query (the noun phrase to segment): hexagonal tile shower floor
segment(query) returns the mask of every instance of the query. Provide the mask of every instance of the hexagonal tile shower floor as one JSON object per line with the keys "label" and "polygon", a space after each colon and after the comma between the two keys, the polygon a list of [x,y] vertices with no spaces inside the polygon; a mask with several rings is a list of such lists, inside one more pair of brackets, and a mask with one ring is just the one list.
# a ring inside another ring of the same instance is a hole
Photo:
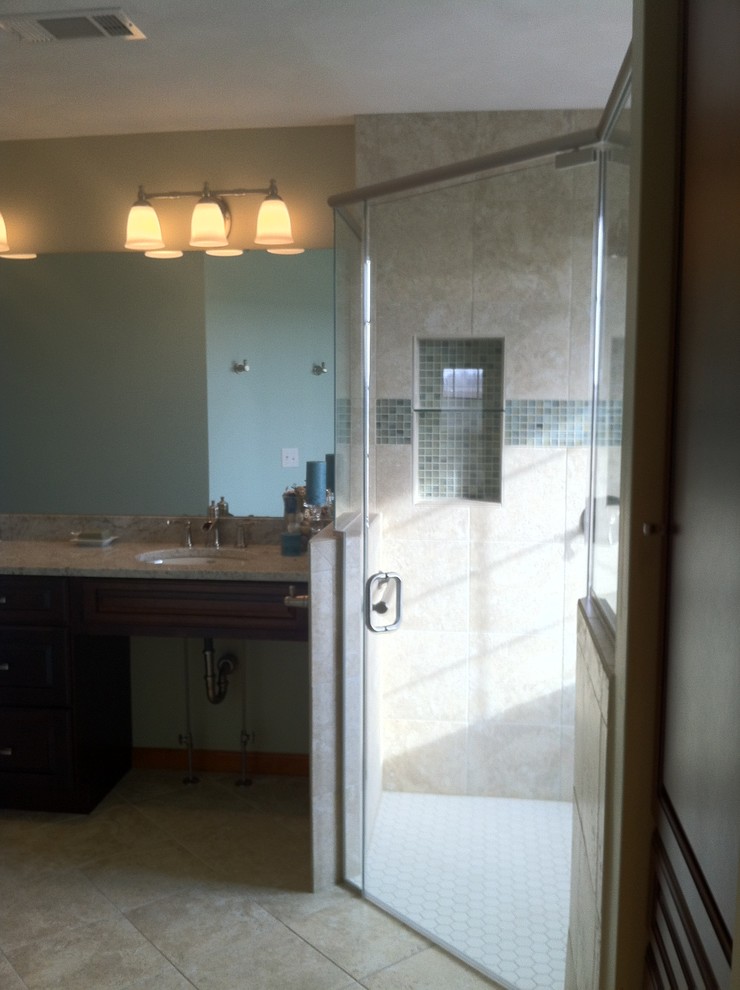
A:
{"label": "hexagonal tile shower floor", "polygon": [[384,792],[370,843],[366,865],[365,888],[370,897],[392,904],[394,912],[494,979],[518,990],[555,990],[563,987],[569,910],[572,808],[568,802]]}

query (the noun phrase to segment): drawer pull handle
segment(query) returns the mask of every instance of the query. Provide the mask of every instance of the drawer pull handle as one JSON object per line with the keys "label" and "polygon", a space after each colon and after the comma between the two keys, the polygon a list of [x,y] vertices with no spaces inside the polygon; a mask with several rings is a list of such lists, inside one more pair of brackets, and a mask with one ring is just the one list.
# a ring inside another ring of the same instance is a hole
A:
{"label": "drawer pull handle", "polygon": [[0,596],[0,605],[4,605],[7,604],[7,597],[3,595],[4,596]]}
{"label": "drawer pull handle", "polygon": [[12,747],[0,747],[0,756],[5,756],[9,757],[12,756]]}
{"label": "drawer pull handle", "polygon": [[0,662],[0,671],[9,671],[11,665],[7,662]]}

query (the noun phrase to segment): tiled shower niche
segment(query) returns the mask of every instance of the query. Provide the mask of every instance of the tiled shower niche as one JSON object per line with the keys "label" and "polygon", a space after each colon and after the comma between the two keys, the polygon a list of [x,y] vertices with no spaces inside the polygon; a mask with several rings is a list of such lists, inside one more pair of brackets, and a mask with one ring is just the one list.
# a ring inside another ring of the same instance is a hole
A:
{"label": "tiled shower niche", "polygon": [[415,339],[415,390],[413,416],[416,478],[415,488],[417,501],[454,498],[491,502],[501,502],[504,403],[503,394],[504,338]]}

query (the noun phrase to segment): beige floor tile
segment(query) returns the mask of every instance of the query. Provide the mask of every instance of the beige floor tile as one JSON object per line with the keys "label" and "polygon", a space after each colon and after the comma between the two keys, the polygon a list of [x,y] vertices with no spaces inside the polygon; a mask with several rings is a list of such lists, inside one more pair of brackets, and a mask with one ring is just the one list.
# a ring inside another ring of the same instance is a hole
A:
{"label": "beige floor tile", "polygon": [[66,927],[54,933],[33,940],[8,953],[9,960],[30,990],[123,990],[144,979],[158,979],[172,972],[172,966],[157,949],[124,918],[118,916],[89,924]]}
{"label": "beige floor tile", "polygon": [[495,986],[436,950],[429,949],[425,940],[360,898],[355,891],[338,887],[311,894],[308,780],[256,777],[252,787],[237,787],[228,775],[204,775],[199,785],[183,786],[180,774],[134,771],[88,816],[52,815],[2,811],[0,819],[0,990],[246,990],[438,990],[478,990]]}
{"label": "beige floor tile", "polygon": [[[298,817],[306,820],[310,813],[310,786],[308,778],[269,776],[255,776],[251,786],[237,789],[236,794],[257,810],[270,814],[278,814],[284,817]],[[220,786],[235,788],[234,777],[219,778]]]}
{"label": "beige floor tile", "polygon": [[208,780],[202,780],[197,784],[184,786],[137,805],[137,809],[151,826],[179,841],[229,826],[247,828],[249,820],[256,815],[255,809],[237,795]]}
{"label": "beige floor tile", "polygon": [[4,889],[48,873],[66,870],[74,867],[74,860],[63,852],[44,826],[27,825],[22,832],[10,831],[5,822],[0,822],[0,886]]}
{"label": "beige floor tile", "polygon": [[501,990],[500,985],[484,977],[436,948],[429,948],[383,970],[363,979],[363,986],[370,990],[454,990]]}
{"label": "beige floor tile", "polygon": [[186,899],[172,897],[129,913],[131,922],[164,952],[183,973],[202,990],[221,990],[242,985],[247,974],[251,985],[260,990],[282,990],[294,983],[299,973],[301,990],[340,990],[348,984],[349,976],[256,903],[230,888],[220,887],[204,887],[190,892]]}
{"label": "beige floor tile", "polygon": [[117,803],[129,803],[136,804],[182,791],[185,786],[182,781],[184,774],[162,770],[134,770],[125,775],[117,785],[114,791],[106,798],[106,802]]}
{"label": "beige floor tile", "polygon": [[120,910],[124,912],[178,892],[187,890],[194,885],[208,881],[215,881],[216,875],[212,869],[177,843],[163,839],[141,847],[136,847],[107,856],[100,856],[94,861],[81,868],[81,872]]}
{"label": "beige floor tile", "polygon": [[7,959],[0,952],[0,990],[25,990],[24,984]]}
{"label": "beige floor tile", "polygon": [[266,892],[259,898],[259,903],[277,918],[289,926],[296,922],[308,919],[313,915],[328,909],[338,911],[347,910],[354,901],[361,899],[357,891],[336,885],[317,892],[286,892],[282,891]]}
{"label": "beige floor tile", "polygon": [[283,919],[290,928],[353,976],[360,979],[429,947],[428,941],[364,900],[353,898],[313,912],[308,916]]}
{"label": "beige floor tile", "polygon": [[56,844],[61,853],[78,866],[95,861],[97,858],[160,840],[160,833],[137,808],[123,804],[107,804],[97,808],[89,815],[82,815],[63,819],[46,827],[48,840]]}
{"label": "beige floor tile", "polygon": [[268,890],[309,890],[311,882],[310,859],[310,834],[307,821],[300,829],[293,821],[276,816],[254,815],[246,821],[214,823],[212,827],[194,830],[180,840],[180,844],[226,882],[242,886],[252,892]]}
{"label": "beige floor tile", "polygon": [[174,967],[170,967],[165,972],[143,977],[126,986],[124,990],[197,990],[193,984]]}
{"label": "beige floor tile", "polygon": [[50,873],[13,888],[6,888],[0,902],[0,947],[10,959],[12,951],[39,940],[52,938],[73,928],[103,919],[114,922],[119,916],[116,908],[84,875],[74,869],[66,872]]}

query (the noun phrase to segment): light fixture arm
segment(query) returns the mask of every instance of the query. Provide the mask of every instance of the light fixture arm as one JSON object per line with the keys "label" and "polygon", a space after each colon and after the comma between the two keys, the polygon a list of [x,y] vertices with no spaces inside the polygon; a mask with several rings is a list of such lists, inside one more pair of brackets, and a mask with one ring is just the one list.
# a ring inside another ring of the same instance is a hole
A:
{"label": "light fixture arm", "polygon": [[153,200],[197,198],[191,222],[191,246],[219,250],[227,247],[231,224],[231,214],[225,197],[240,197],[261,194],[264,198],[258,213],[255,243],[272,247],[294,243],[288,210],[277,190],[277,182],[271,178],[268,187],[211,190],[207,182],[201,190],[180,190],[147,192],[142,184],[138,188],[138,197],[128,215],[126,247],[136,250],[160,249],[164,246],[157,216],[152,205]]}
{"label": "light fixture arm", "polygon": [[200,199],[206,194],[217,198],[228,196],[244,196],[252,194],[261,194],[266,196],[273,193],[274,181],[273,179],[269,188],[241,188],[222,190],[211,190],[206,182],[202,190],[189,191],[145,192],[143,184],[139,186],[139,199],[147,200],[158,199],[176,199],[192,197]]}

